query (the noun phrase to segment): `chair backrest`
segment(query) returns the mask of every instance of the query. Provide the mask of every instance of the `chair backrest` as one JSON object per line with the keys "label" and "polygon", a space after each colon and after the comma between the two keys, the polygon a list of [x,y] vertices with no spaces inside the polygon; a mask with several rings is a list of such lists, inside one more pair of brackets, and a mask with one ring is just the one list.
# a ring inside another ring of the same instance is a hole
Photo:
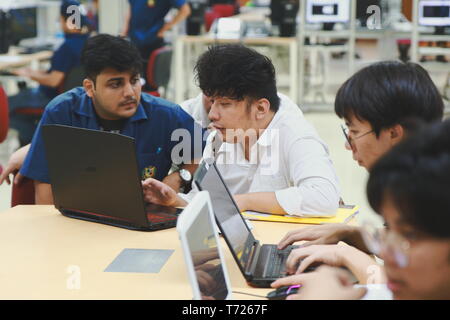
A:
{"label": "chair backrest", "polygon": [[82,65],[78,65],[73,68],[66,74],[64,79],[58,89],[59,93],[63,93],[68,91],[76,87],[82,86],[83,81],[85,77],[85,70],[83,66]]}
{"label": "chair backrest", "polygon": [[[85,76],[84,68],[80,65],[71,69],[66,75],[61,83],[57,89],[59,94],[66,92],[76,87],[82,86],[83,81]],[[31,108],[25,107],[21,108],[17,108],[15,112],[19,114],[30,116],[38,120],[39,120],[43,113],[45,109],[45,105],[40,108]]]}
{"label": "chair backrest", "polygon": [[235,5],[231,4],[216,4],[212,6],[212,11],[217,13],[222,17],[229,17],[235,14],[235,9],[236,9]]}
{"label": "chair backrest", "polygon": [[172,58],[172,47],[165,46],[153,51],[149,58],[147,69],[147,80],[151,86],[156,87],[167,87],[170,79],[171,66]]}
{"label": "chair backrest", "polygon": [[0,142],[3,142],[6,138],[8,133],[9,125],[9,116],[8,99],[6,94],[3,88],[0,85]]}
{"label": "chair backrest", "polygon": [[35,204],[35,194],[34,181],[28,178],[23,177],[19,184],[12,183],[12,188],[11,207],[18,205]]}

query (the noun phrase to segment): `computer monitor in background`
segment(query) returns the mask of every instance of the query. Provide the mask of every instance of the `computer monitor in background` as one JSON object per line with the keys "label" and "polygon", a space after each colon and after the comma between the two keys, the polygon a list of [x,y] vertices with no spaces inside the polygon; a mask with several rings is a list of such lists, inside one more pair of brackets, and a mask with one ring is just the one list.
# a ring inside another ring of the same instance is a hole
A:
{"label": "computer monitor in background", "polygon": [[186,33],[189,35],[199,35],[201,31],[201,27],[204,22],[204,16],[206,9],[207,4],[207,0],[188,0],[191,10],[191,14],[187,17],[186,22]]}
{"label": "computer monitor in background", "polygon": [[11,39],[11,32],[10,23],[11,21],[9,12],[4,11],[0,9],[0,54],[4,54],[8,53]]}
{"label": "computer monitor in background", "polygon": [[371,6],[375,5],[381,8],[381,0],[358,0],[356,3],[356,19],[360,21],[360,26],[362,27],[366,27],[367,25],[367,21],[372,14],[373,16],[373,12],[367,12],[367,9]]}
{"label": "computer monitor in background", "polygon": [[26,39],[35,38],[38,36],[37,27],[37,7],[28,7],[26,8],[14,9],[10,10],[11,20],[11,29],[12,41],[11,41],[13,45],[19,45],[20,41]]}
{"label": "computer monitor in background", "polygon": [[443,33],[445,27],[450,25],[450,0],[440,1],[419,1],[419,24],[425,26],[434,26],[436,29],[436,33]]}
{"label": "computer monitor in background", "polygon": [[270,16],[272,24],[279,27],[279,33],[281,37],[291,37],[295,36],[296,32],[296,20],[299,9],[299,0],[272,0],[270,4],[271,14]]}
{"label": "computer monitor in background", "polygon": [[332,30],[335,23],[345,23],[349,22],[350,18],[350,0],[307,0],[306,15],[306,23],[323,23],[323,30]]}

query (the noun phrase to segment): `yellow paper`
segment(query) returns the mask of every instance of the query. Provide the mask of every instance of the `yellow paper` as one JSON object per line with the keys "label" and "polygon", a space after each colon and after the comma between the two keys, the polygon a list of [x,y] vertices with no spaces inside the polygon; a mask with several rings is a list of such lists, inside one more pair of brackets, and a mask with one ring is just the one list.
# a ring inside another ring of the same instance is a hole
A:
{"label": "yellow paper", "polygon": [[339,208],[336,215],[332,217],[326,218],[305,217],[301,217],[290,215],[276,215],[264,213],[248,211],[241,214],[245,217],[250,220],[260,221],[281,222],[288,223],[311,224],[318,224],[341,223],[346,223],[350,221],[359,211],[359,206],[346,206]]}

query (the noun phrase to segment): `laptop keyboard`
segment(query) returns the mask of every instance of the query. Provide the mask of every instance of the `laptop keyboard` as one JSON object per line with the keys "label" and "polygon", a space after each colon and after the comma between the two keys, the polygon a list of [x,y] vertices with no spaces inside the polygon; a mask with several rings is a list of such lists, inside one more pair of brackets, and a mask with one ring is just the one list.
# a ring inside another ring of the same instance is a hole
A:
{"label": "laptop keyboard", "polygon": [[286,275],[286,261],[290,253],[296,246],[289,246],[283,250],[279,250],[276,246],[272,246],[269,253],[269,257],[267,261],[271,261],[270,262],[264,275],[264,277],[275,278]]}
{"label": "laptop keyboard", "polygon": [[288,256],[290,252],[285,249],[283,250],[279,250],[275,247],[273,247],[270,251],[269,256],[269,260],[267,261],[271,261],[269,264],[265,274],[265,277],[273,278],[274,277],[278,277],[281,275],[285,275],[286,273],[285,268],[285,264]]}

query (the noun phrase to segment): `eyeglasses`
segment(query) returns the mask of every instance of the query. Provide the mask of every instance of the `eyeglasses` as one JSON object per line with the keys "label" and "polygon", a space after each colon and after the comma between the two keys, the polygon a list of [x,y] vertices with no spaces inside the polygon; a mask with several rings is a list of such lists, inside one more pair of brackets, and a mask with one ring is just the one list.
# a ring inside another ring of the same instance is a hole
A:
{"label": "eyeglasses", "polygon": [[405,268],[409,262],[409,250],[411,246],[409,241],[399,234],[391,230],[387,230],[386,228],[377,228],[371,224],[367,223],[364,223],[361,232],[363,239],[368,249],[374,254],[379,256],[384,249],[384,253],[393,257],[397,265],[401,268]]}
{"label": "eyeglasses", "polygon": [[349,130],[346,126],[342,125],[341,124],[341,128],[345,137],[347,141],[351,148],[352,146],[353,148],[352,141],[353,141],[363,137],[369,134],[374,132],[374,130],[369,131],[360,135],[356,137],[350,137]]}

